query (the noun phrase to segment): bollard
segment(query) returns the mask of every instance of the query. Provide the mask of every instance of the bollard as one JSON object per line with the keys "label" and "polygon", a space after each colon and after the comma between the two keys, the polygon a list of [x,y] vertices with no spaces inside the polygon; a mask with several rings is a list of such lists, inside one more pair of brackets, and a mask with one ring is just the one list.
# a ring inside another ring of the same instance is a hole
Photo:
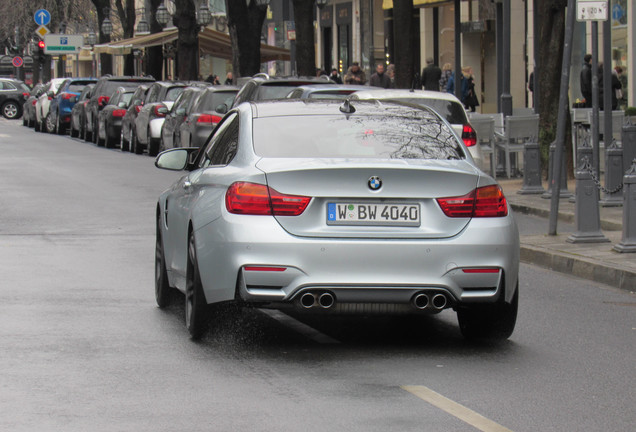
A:
{"label": "bollard", "polygon": [[590,159],[586,158],[583,164],[577,167],[576,176],[576,194],[575,217],[576,232],[569,236],[566,240],[569,243],[593,243],[610,242],[600,230],[600,215],[598,201],[599,191],[593,180]]}
{"label": "bollard", "polygon": [[[554,154],[556,150],[556,141],[550,145],[548,179],[548,189],[544,194],[543,192],[542,198],[547,199],[551,199],[552,194],[553,174],[553,164]],[[566,159],[564,156],[562,162],[561,179],[561,183],[560,198],[569,198],[573,195],[567,190],[567,178]]]}
{"label": "bollard", "polygon": [[623,165],[622,176],[630,169],[631,165],[631,161],[636,158],[636,125],[632,125],[632,123],[622,126],[621,136],[621,140],[623,152],[622,154],[623,160]]}
{"label": "bollard", "polygon": [[522,195],[527,194],[543,194],[545,191],[541,183],[541,172],[540,149],[539,143],[535,142],[527,142],[524,146],[524,163],[523,186],[517,193]]}
{"label": "bollard", "polygon": [[612,140],[611,144],[605,150],[605,187],[602,188],[603,196],[599,202],[601,206],[605,207],[620,206],[623,204],[622,192],[623,184],[623,163],[622,159],[623,149],[617,146],[616,140]]}
{"label": "bollard", "polygon": [[631,253],[636,252],[636,158],[633,158],[631,167],[625,174],[623,178],[623,230],[621,242],[613,247],[613,250],[622,253],[630,252]]}
{"label": "bollard", "polygon": [[[575,167],[581,166],[585,164],[585,159],[593,160],[593,149],[590,142],[590,136],[588,133],[583,140],[580,146],[578,146],[576,150],[575,163],[576,161]],[[572,203],[576,203],[576,198],[574,194],[569,197],[568,201]]]}

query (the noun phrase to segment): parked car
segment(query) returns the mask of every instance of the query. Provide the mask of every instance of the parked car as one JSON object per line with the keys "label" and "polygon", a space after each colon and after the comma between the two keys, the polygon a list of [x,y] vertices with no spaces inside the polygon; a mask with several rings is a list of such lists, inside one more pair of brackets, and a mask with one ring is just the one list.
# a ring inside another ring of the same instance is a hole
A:
{"label": "parked car", "polygon": [[46,132],[47,128],[46,121],[49,114],[50,106],[51,101],[66,78],[54,78],[46,84],[45,90],[39,97],[35,106],[36,119],[35,126],[35,130],[39,132]]}
{"label": "parked car", "polygon": [[23,125],[29,127],[33,127],[35,123],[35,106],[38,98],[44,90],[45,86],[43,83],[38,83],[31,89],[29,97],[26,100],[23,105]]}
{"label": "parked car", "polygon": [[483,158],[481,150],[477,143],[477,139],[476,132],[470,124],[463,104],[453,94],[441,92],[422,90],[390,89],[381,89],[379,90],[363,90],[356,92],[351,95],[351,99],[356,100],[369,100],[373,99],[382,101],[391,100],[412,103],[421,106],[429,107],[436,111],[448,121],[469,150],[471,155],[480,168],[483,163]]}
{"label": "parked car", "polygon": [[137,87],[131,99],[131,102],[124,117],[123,116],[120,140],[120,147],[122,151],[128,151],[135,152],[139,154],[143,153],[143,148],[135,149],[131,143],[135,142],[134,133],[134,122],[143,105],[145,97],[150,86],[146,84],[142,84]]}
{"label": "parked car", "polygon": [[296,307],[299,312],[332,313],[435,313],[451,308],[457,312],[459,327],[465,338],[507,339],[515,327],[518,303],[519,233],[508,203],[496,181],[478,168],[448,122],[432,109],[399,103],[367,101],[289,100],[285,101],[242,103],[225,116],[204,148],[174,148],[161,153],[154,164],[160,168],[186,171],[159,199],[156,212],[155,297],[160,308],[173,302],[172,288],[185,292],[186,326],[192,338],[200,338],[217,307],[224,302],[271,308]]}
{"label": "parked car", "polygon": [[108,104],[100,111],[98,116],[97,139],[97,145],[109,148],[114,148],[116,143],[119,143],[121,132],[121,128],[122,120],[126,112],[135,90],[119,87],[110,98]]}
{"label": "parked car", "polygon": [[207,140],[211,133],[222,118],[232,105],[238,91],[238,87],[226,85],[220,85],[206,88],[203,93],[197,100],[191,111],[179,127],[180,131],[179,135],[180,139],[176,146],[185,147],[201,147]]}
{"label": "parked car", "polygon": [[86,130],[85,129],[85,108],[90,99],[95,84],[87,84],[82,90],[76,102],[71,111],[70,133],[71,137],[78,137],[85,139]]}
{"label": "parked car", "polygon": [[327,76],[319,77],[271,77],[263,72],[255,75],[244,84],[238,92],[232,106],[236,106],[245,101],[251,101],[284,99],[289,92],[299,86],[314,85],[335,85],[335,82],[331,81]]}
{"label": "parked car", "polygon": [[180,141],[180,126],[190,112],[194,104],[204,90],[204,86],[197,86],[193,87],[187,87],[177,98],[169,112],[167,113],[161,129],[160,147],[160,151],[170,148],[177,147]]}
{"label": "parked car", "polygon": [[20,80],[8,78],[0,78],[0,109],[4,117],[8,119],[17,119],[22,116],[23,108],[23,104],[30,95],[30,88]]}
{"label": "parked car", "polygon": [[90,99],[85,108],[85,140],[90,141],[97,142],[97,134],[94,133],[97,129],[98,112],[108,103],[109,98],[118,87],[131,88],[135,88],[139,85],[144,83],[149,84],[155,82],[154,78],[147,76],[143,77],[133,76],[119,76],[105,75],[99,79],[93,91]]}
{"label": "parked car", "polygon": [[[301,86],[293,90],[285,96],[288,99],[344,99],[353,93],[361,90],[361,85],[353,85],[339,84],[333,85],[317,84],[319,85]],[[368,91],[377,90],[383,90],[379,87],[368,86],[364,89]]]}
{"label": "parked car", "polygon": [[135,121],[135,130],[136,142],[134,143],[136,152],[140,149],[146,148],[150,156],[156,156],[159,150],[161,135],[161,129],[166,116],[175,101],[188,85],[184,82],[160,81],[152,84],[148,90],[144,104]]}
{"label": "parked car", "polygon": [[65,134],[67,129],[70,125],[71,115],[71,111],[78,100],[82,90],[87,85],[96,83],[98,79],[92,78],[69,78],[62,83],[56,95],[51,101],[47,123],[47,132],[52,133]]}

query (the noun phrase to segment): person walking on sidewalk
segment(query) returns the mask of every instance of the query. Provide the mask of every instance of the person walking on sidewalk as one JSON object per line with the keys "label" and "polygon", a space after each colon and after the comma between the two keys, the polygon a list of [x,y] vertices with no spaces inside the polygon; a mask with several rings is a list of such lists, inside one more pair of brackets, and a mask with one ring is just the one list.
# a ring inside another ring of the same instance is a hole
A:
{"label": "person walking on sidewalk", "polygon": [[359,66],[359,62],[354,62],[348,69],[344,80],[346,84],[351,84],[364,85],[366,82],[366,76],[364,72]]}
{"label": "person walking on sidewalk", "polygon": [[386,89],[391,88],[391,81],[389,77],[385,72],[384,64],[378,63],[376,67],[376,71],[371,77],[369,83],[370,86],[379,87]]}
{"label": "person walking on sidewalk", "polygon": [[583,67],[580,73],[580,89],[583,97],[585,101],[585,107],[592,108],[592,74],[591,63],[592,55],[587,53],[584,57],[584,62]]}
{"label": "person walking on sidewalk", "polygon": [[422,70],[421,81],[421,85],[425,90],[436,91],[440,91],[440,81],[442,77],[442,71],[434,62],[433,58],[430,57],[426,59],[427,66]]}

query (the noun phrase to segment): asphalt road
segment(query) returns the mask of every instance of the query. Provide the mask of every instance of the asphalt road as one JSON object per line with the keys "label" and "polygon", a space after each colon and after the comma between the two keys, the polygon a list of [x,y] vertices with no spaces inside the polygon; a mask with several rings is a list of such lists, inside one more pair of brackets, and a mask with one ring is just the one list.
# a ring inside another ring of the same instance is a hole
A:
{"label": "asphalt road", "polygon": [[[183,302],[161,311],[154,304],[154,215],[156,198],[179,174],[154,168],[152,158],[100,148],[76,139],[37,133],[15,121],[0,120],[0,411],[0,431],[476,431],[632,431],[636,422],[636,299],[633,294],[522,264],[519,320],[511,340],[501,344],[476,344],[463,341],[451,311],[430,318],[396,317],[337,318],[311,317],[249,309],[218,316],[209,335],[198,343],[190,342],[183,324]],[[519,217],[522,232],[542,228],[541,221]]]}

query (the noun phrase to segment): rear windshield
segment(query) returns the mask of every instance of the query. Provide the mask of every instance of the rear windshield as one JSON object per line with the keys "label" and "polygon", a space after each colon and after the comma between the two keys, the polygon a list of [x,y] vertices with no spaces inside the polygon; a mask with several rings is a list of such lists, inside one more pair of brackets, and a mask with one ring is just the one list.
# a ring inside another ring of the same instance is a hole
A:
{"label": "rear windshield", "polygon": [[227,92],[218,92],[206,92],[201,98],[198,103],[197,110],[202,112],[205,111],[215,111],[217,106],[224,104],[228,107],[232,106],[232,104],[236,95],[237,91]]}
{"label": "rear windshield", "polygon": [[112,80],[114,81],[109,81],[102,87],[100,95],[104,95],[108,96],[112,95],[117,88],[122,87],[128,89],[135,89],[144,82],[126,81],[116,81]]}
{"label": "rear windshield", "polygon": [[465,157],[461,145],[450,128],[427,112],[411,111],[407,113],[379,115],[315,115],[255,118],[253,126],[254,148],[258,156],[276,158],[370,158],[393,159],[460,159]]}
{"label": "rear windshield", "polygon": [[434,110],[444,118],[451,124],[467,124],[468,122],[463,108],[458,102],[440,99],[410,98],[391,98],[393,100],[415,104],[432,108]]}
{"label": "rear windshield", "polygon": [[175,101],[178,97],[185,89],[185,87],[172,87],[168,89],[164,102],[165,101]]}
{"label": "rear windshield", "polygon": [[309,96],[310,99],[343,99],[357,90],[322,90],[310,93]]}

